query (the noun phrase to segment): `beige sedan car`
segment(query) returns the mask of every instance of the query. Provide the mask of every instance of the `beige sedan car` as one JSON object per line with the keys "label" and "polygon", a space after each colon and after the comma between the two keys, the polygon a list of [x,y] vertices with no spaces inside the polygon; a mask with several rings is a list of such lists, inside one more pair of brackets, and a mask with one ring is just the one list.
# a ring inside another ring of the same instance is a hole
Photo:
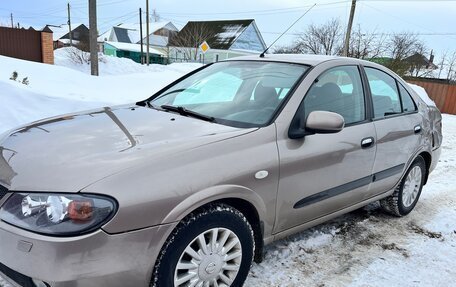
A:
{"label": "beige sedan car", "polygon": [[183,77],[146,100],[130,105],[111,107],[47,119],[18,128],[0,137],[0,275],[18,286],[148,286],[171,287],[210,286],[243,286],[253,260],[261,262],[264,245],[378,200],[386,211],[399,217],[410,213],[418,201],[422,188],[438,161],[442,139],[440,111],[428,105],[397,75],[377,64],[348,58],[296,55],[266,55],[245,57],[207,65]]}

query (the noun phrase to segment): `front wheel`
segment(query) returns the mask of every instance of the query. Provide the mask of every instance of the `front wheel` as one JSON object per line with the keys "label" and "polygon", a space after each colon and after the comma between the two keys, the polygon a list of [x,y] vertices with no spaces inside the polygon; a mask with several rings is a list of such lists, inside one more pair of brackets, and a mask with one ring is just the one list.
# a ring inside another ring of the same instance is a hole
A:
{"label": "front wheel", "polygon": [[420,196],[425,179],[426,171],[425,160],[420,156],[418,156],[409,168],[401,182],[392,195],[380,201],[382,208],[389,213],[396,216],[404,216],[411,212],[417,203]]}
{"label": "front wheel", "polygon": [[156,264],[152,280],[150,285],[158,287],[186,287],[211,286],[238,287],[242,286],[247,277],[252,261],[254,246],[253,230],[247,220],[241,212],[227,205],[220,204],[210,206],[188,216],[179,224],[163,247]]}

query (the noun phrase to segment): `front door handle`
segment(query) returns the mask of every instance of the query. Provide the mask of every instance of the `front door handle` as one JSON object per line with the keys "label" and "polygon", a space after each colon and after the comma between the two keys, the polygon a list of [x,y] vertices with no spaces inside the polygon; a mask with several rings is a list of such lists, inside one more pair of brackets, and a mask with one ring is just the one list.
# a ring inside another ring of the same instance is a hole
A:
{"label": "front door handle", "polygon": [[421,132],[421,127],[422,126],[418,125],[414,127],[414,133],[417,134]]}
{"label": "front door handle", "polygon": [[373,146],[374,142],[374,138],[372,137],[368,137],[363,139],[362,139],[361,143],[361,147],[364,148],[368,148],[372,146]]}

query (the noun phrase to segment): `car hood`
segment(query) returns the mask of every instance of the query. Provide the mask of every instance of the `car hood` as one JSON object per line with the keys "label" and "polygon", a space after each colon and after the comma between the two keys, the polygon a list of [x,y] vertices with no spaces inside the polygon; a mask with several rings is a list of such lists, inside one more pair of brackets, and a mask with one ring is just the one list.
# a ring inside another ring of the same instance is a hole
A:
{"label": "car hood", "polygon": [[154,164],[154,160],[170,154],[175,155],[203,145],[233,137],[252,131],[252,129],[241,129],[208,122],[171,113],[134,105],[106,108],[74,114],[70,114],[35,122],[11,132],[0,144],[0,182],[11,190],[22,191],[76,192],[97,181],[132,167],[145,164]]}

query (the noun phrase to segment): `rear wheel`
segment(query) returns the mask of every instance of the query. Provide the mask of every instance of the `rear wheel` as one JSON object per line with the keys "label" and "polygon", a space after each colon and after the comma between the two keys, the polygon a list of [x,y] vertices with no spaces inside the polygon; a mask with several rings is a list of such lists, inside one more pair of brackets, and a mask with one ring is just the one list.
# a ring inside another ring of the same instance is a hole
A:
{"label": "rear wheel", "polygon": [[212,205],[186,217],[177,227],[162,249],[154,270],[151,286],[162,287],[183,287],[242,286],[248,274],[252,260],[254,248],[253,230],[247,220],[241,212],[229,206],[221,204],[219,205]]}
{"label": "rear wheel", "polygon": [[419,199],[424,183],[426,172],[426,167],[424,159],[420,156],[418,156],[409,168],[401,182],[392,195],[380,201],[382,208],[387,212],[396,216],[404,216],[411,212],[417,203]]}

